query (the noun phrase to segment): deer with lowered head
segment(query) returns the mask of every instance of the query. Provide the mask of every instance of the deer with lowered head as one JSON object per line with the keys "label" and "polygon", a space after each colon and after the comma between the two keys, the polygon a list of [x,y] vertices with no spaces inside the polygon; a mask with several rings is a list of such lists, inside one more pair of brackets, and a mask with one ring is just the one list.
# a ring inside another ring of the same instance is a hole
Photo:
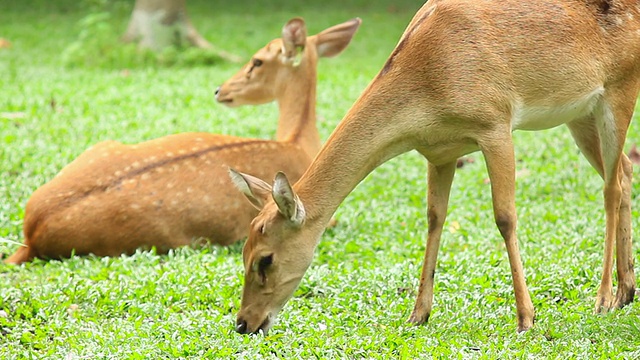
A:
{"label": "deer with lowered head", "polygon": [[24,221],[25,244],[4,262],[18,264],[36,258],[63,258],[73,255],[94,254],[100,256],[114,256],[133,253],[136,249],[154,247],[159,252],[190,244],[196,239],[206,239],[215,244],[227,245],[246,237],[249,224],[257,212],[234,187],[227,174],[229,166],[271,178],[278,170],[285,169],[298,179],[321,147],[315,118],[316,74],[318,58],[335,56],[346,48],[361,23],[357,18],[329,28],[316,35],[307,37],[305,22],[296,17],[283,26],[282,37],[271,41],[254,55],[249,63],[215,92],[218,102],[231,106],[265,103],[276,100],[279,106],[279,121],[275,141],[262,140],[204,133],[182,133],[132,145],[109,141],[99,143],[82,154],[67,166],[53,179],[35,191],[27,203]]}
{"label": "deer with lowered head", "polygon": [[[569,129],[578,147],[604,181],[604,204],[606,219],[603,272],[595,303],[596,313],[628,305],[633,299],[636,286],[631,234],[631,191],[632,165],[622,150],[640,87],[640,3],[629,0],[543,0],[532,2],[513,0],[429,0],[415,15],[383,67],[347,113],[305,173],[293,186],[283,172],[277,174],[272,186],[254,177],[231,171],[234,182],[261,211],[253,221],[243,251],[245,273],[241,307],[237,317],[236,330],[241,333],[269,332],[278,313],[293,293],[310,264],[323,229],[340,203],[364,177],[385,161],[411,150],[416,150],[428,160],[428,230],[426,250],[415,307],[409,318],[410,323],[423,324],[431,314],[437,253],[447,211],[449,195],[458,157],[477,151],[484,155],[490,180],[495,221],[506,246],[514,286],[518,331],[525,331],[534,325],[534,309],[526,283],[516,235],[515,168],[512,132],[516,130],[541,130],[565,124]],[[615,248],[618,286],[615,296],[611,287]]]}

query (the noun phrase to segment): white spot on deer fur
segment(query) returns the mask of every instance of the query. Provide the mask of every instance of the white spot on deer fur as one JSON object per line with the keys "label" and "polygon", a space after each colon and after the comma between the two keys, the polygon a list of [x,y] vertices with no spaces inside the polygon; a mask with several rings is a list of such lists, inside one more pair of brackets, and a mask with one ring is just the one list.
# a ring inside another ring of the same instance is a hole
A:
{"label": "white spot on deer fur", "polygon": [[167,184],[167,188],[170,189],[174,188],[175,186],[176,185],[172,182],[168,182]]}
{"label": "white spot on deer fur", "polygon": [[193,193],[193,188],[191,187],[187,187],[186,192],[189,193]]}
{"label": "white spot on deer fur", "polygon": [[134,204],[132,204],[129,206],[133,209],[137,209],[136,210],[141,208],[142,207],[138,204],[132,203]]}
{"label": "white spot on deer fur", "polygon": [[201,142],[205,140],[204,139],[200,137],[196,137],[198,138],[195,138],[195,141]]}
{"label": "white spot on deer fur", "polygon": [[141,179],[143,180],[147,180],[150,176],[150,174],[148,173],[144,173],[141,175]]}
{"label": "white spot on deer fur", "polygon": [[123,175],[123,172],[119,170],[115,172],[114,175],[115,177],[119,177]]}
{"label": "white spot on deer fur", "polygon": [[166,152],[166,156],[169,157],[171,157],[175,154],[172,152]]}
{"label": "white spot on deer fur", "polygon": [[132,164],[133,169],[134,168],[137,168],[141,165],[140,162],[136,161]]}
{"label": "white spot on deer fur", "polygon": [[123,171],[125,172],[129,172],[131,170],[131,166],[128,166],[124,168]]}
{"label": "white spot on deer fur", "polygon": [[93,158],[89,160],[88,163],[89,164],[93,164],[95,161],[95,159]]}
{"label": "white spot on deer fur", "polygon": [[195,152],[201,149],[199,148],[201,147],[195,146],[190,149],[194,152]]}
{"label": "white spot on deer fur", "polygon": [[171,204],[172,206],[176,206],[178,203],[178,201],[176,200],[171,200]]}
{"label": "white spot on deer fur", "polygon": [[179,191],[180,192],[178,192],[174,195],[177,197],[181,197],[185,194],[184,193]]}
{"label": "white spot on deer fur", "polygon": [[178,154],[183,155],[187,152],[183,149],[179,149],[181,150],[178,150]]}
{"label": "white spot on deer fur", "polygon": [[115,155],[121,155],[122,153],[122,151],[118,150],[119,151],[115,151]]}

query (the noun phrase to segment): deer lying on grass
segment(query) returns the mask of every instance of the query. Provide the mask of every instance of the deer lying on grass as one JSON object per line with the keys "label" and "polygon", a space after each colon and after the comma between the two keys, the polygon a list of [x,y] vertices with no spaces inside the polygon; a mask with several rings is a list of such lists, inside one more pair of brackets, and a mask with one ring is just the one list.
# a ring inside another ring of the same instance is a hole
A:
{"label": "deer lying on grass", "polygon": [[307,37],[304,21],[296,17],[284,25],[282,38],[273,40],[257,52],[245,67],[221,86],[216,93],[216,100],[230,106],[265,103],[275,100],[279,103],[280,117],[275,141],[242,138],[204,133],[186,133],[168,136],[134,145],[126,145],[112,141],[102,142],[88,150],[67,166],[52,180],[35,191],[27,203],[24,222],[25,245],[4,262],[17,264],[38,258],[60,258],[90,253],[100,256],[114,256],[133,253],[136,249],[154,247],[160,252],[192,243],[194,239],[204,238],[221,245],[228,245],[246,236],[248,225],[257,212],[234,188],[227,174],[228,167],[235,167],[267,177],[272,176],[280,169],[286,169],[297,179],[311,162],[321,145],[315,121],[316,71],[318,58],[335,56],[346,48],[361,23],[360,19],[354,19],[327,29],[316,35]]}
{"label": "deer lying on grass", "polygon": [[[513,130],[540,130],[566,124],[583,154],[604,180],[606,227],[603,273],[595,304],[596,312],[622,307],[633,300],[635,285],[631,239],[630,199],[632,166],[622,149],[640,87],[640,3],[628,0],[590,1],[566,0],[543,0],[532,2],[512,0],[434,0],[426,3],[412,20],[384,66],[348,112],[299,181],[292,187],[283,172],[277,174],[272,187],[261,180],[231,171],[232,179],[251,201],[262,209],[251,225],[249,237],[244,247],[245,282],[236,330],[241,333],[268,332],[278,313],[295,290],[309,265],[325,225],[341,202],[367,174],[386,161],[402,153],[415,149],[428,160],[428,228],[427,245],[416,304],[408,322],[417,324],[426,323],[431,312],[436,259],[457,158],[478,150],[483,153],[491,182],[495,222],[505,242],[514,283],[518,332],[533,327],[534,310],[526,284],[516,236],[515,169],[512,135]],[[612,293],[612,275],[614,246],[616,250],[618,287],[615,298]]]}

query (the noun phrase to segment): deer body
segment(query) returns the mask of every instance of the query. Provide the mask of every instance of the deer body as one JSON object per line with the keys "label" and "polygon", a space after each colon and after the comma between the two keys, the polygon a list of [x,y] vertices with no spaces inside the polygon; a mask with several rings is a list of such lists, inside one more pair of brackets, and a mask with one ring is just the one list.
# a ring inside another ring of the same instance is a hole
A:
{"label": "deer body", "polygon": [[[478,150],[484,154],[491,183],[495,221],[506,245],[514,286],[519,332],[533,326],[534,311],[525,280],[516,237],[515,164],[512,134],[514,130],[540,130],[564,124],[568,126],[579,148],[604,180],[606,224],[604,268],[595,304],[598,312],[620,307],[632,301],[635,289],[630,217],[631,163],[622,151],[640,85],[640,5],[635,1],[606,1],[548,0],[529,2],[511,0],[491,1],[436,0],[427,2],[412,20],[384,66],[348,112],[299,181],[292,187],[284,174],[278,173],[272,186],[260,180],[234,171],[231,175],[237,185],[262,210],[253,221],[243,253],[245,264],[245,284],[236,330],[242,333],[267,332],[276,316],[293,292],[309,265],[325,224],[342,201],[365,176],[385,161],[410,150],[416,150],[428,159],[428,227],[427,246],[416,304],[409,321],[418,324],[426,322],[431,312],[436,259],[457,158]],[[613,245],[615,244],[619,285],[615,298],[612,293]]]}
{"label": "deer body", "polygon": [[251,62],[218,89],[215,96],[219,102],[232,106],[278,101],[280,112],[279,125],[275,141],[251,139],[204,133],[187,133],[172,135],[134,145],[126,145],[112,141],[102,142],[88,150],[67,166],[52,180],[35,191],[26,206],[24,224],[25,244],[6,263],[21,263],[35,258],[59,258],[92,253],[99,256],[113,256],[133,253],[136,249],[153,247],[162,252],[203,239],[222,245],[228,245],[246,236],[248,225],[257,212],[234,188],[227,175],[228,167],[237,167],[269,178],[281,169],[288,169],[298,179],[321,147],[315,121],[315,95],[317,57],[334,56],[346,48],[360,23],[359,18],[335,26],[308,38],[303,19],[294,19],[285,25],[282,39],[276,39],[255,54]]}

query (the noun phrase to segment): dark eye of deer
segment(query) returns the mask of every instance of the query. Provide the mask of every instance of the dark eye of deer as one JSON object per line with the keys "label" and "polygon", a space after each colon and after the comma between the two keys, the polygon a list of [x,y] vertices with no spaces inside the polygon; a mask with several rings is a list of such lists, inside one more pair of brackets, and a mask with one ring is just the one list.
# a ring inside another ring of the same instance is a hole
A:
{"label": "dark eye of deer", "polygon": [[264,279],[266,278],[266,271],[268,267],[272,264],[273,260],[273,254],[272,254],[265,256],[260,259],[258,265],[258,271],[261,277]]}
{"label": "dark eye of deer", "polygon": [[259,59],[253,59],[253,67],[260,67],[263,63],[263,61]]}

